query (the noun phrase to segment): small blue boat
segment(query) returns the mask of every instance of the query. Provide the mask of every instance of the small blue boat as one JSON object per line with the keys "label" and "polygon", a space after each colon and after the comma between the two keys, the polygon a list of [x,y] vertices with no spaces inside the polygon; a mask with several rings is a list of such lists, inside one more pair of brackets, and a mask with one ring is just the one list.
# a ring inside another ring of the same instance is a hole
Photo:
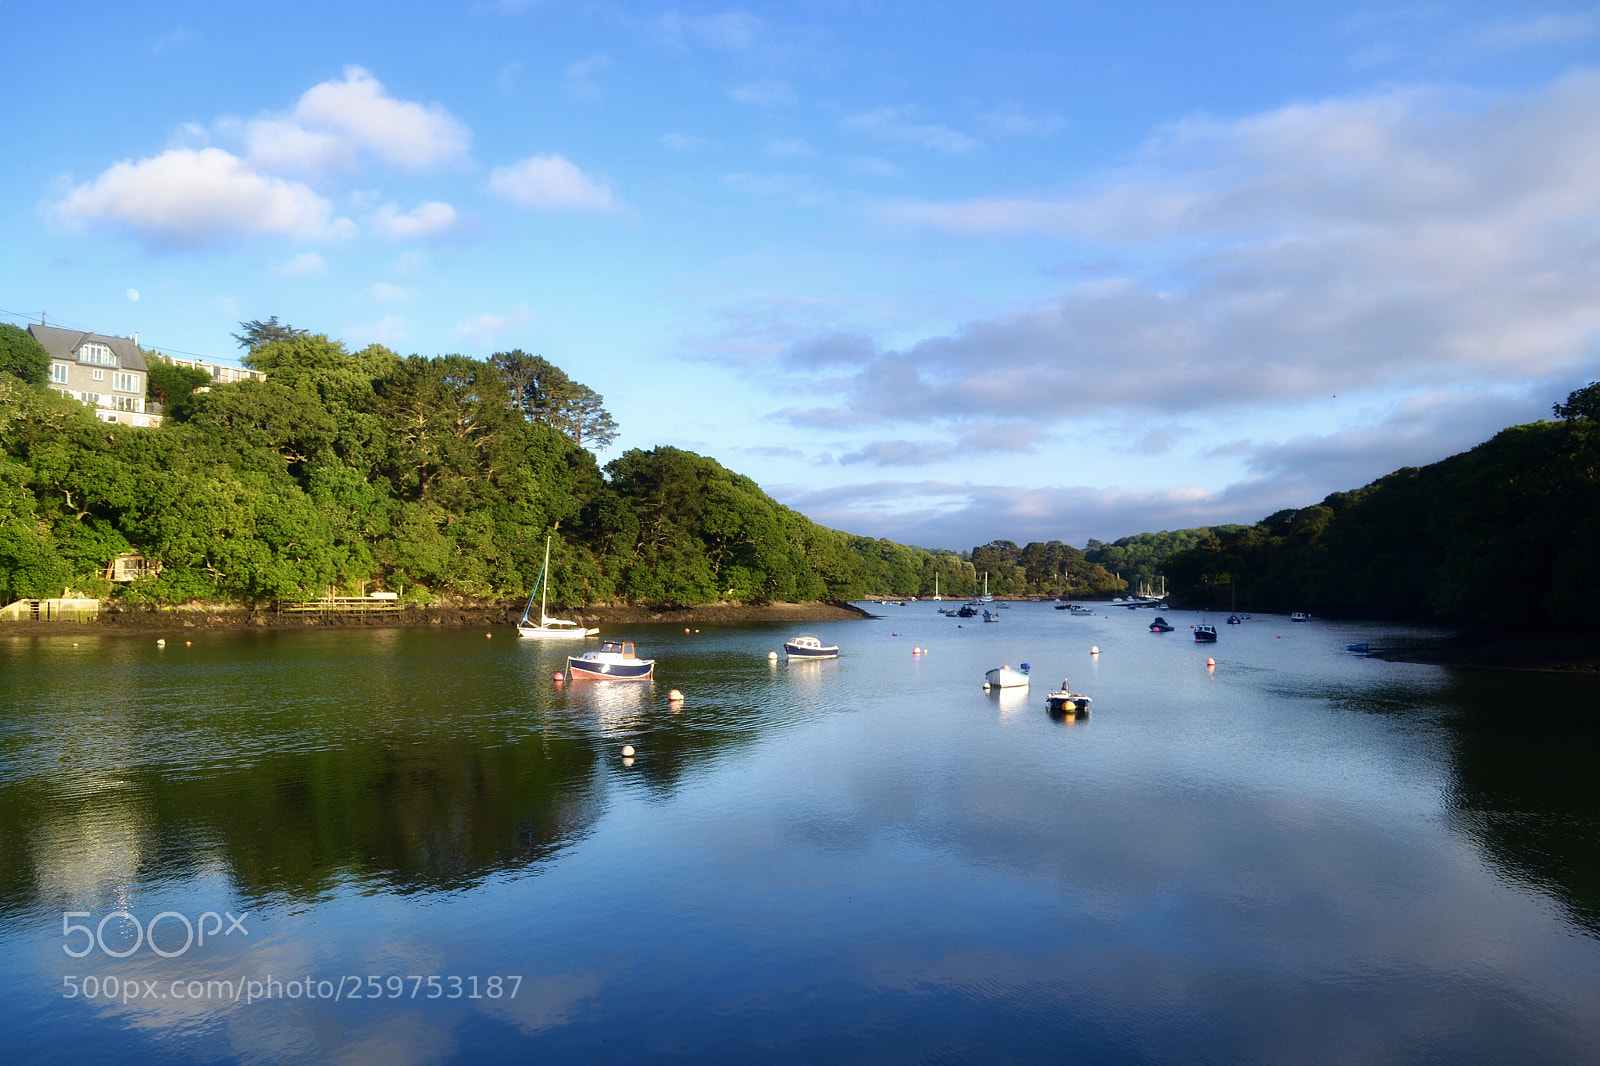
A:
{"label": "small blue boat", "polygon": [[791,658],[814,659],[837,658],[839,649],[833,645],[825,645],[815,636],[801,636],[788,641],[784,646],[786,654]]}
{"label": "small blue boat", "polygon": [[1351,643],[1346,645],[1347,651],[1365,653],[1369,651],[1369,643]]}
{"label": "small blue boat", "polygon": [[567,661],[569,678],[573,680],[583,679],[612,680],[648,680],[653,673],[654,660],[640,659],[636,656],[634,644],[607,641],[597,650],[586,651],[581,656],[569,656]]}

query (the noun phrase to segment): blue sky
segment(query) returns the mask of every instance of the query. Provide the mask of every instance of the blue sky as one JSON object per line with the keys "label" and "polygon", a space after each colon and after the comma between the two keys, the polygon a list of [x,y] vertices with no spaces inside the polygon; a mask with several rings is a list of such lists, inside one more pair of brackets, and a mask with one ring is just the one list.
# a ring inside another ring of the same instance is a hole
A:
{"label": "blue sky", "polygon": [[1216,522],[1249,521],[1469,447],[1506,425],[1533,420],[1600,371],[1600,7],[1577,4],[969,4],[610,5],[558,1],[461,4],[42,4],[0,0],[8,53],[0,88],[12,149],[1,173],[0,306],[5,315],[124,335],[137,330],[145,347],[234,360],[237,322],[271,315],[360,347],[376,340],[406,353],[537,351],[601,393],[623,429],[615,449],[671,444],[710,455],[826,525],[931,546],[964,548],[993,539],[1071,541]]}

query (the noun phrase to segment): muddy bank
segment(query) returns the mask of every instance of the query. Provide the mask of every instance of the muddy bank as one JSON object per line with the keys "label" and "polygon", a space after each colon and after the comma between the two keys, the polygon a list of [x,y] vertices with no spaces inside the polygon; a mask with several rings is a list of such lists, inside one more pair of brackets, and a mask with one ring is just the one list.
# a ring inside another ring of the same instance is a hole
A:
{"label": "muddy bank", "polygon": [[[279,612],[271,607],[253,609],[235,605],[197,604],[158,608],[115,604],[103,609],[96,621],[85,623],[32,621],[0,622],[0,635],[59,634],[114,631],[163,631],[231,628],[270,629],[392,627],[487,628],[513,626],[522,618],[523,605],[459,604],[408,607],[396,612],[353,614]],[[693,625],[787,622],[799,623],[870,618],[874,616],[847,602],[698,605],[693,607],[595,606],[560,610],[560,616],[594,628],[651,623]]]}
{"label": "muddy bank", "polygon": [[1475,630],[1433,639],[1420,639],[1386,647],[1374,648],[1370,655],[1388,661],[1486,669],[1600,673],[1600,632],[1525,634],[1494,630]]}

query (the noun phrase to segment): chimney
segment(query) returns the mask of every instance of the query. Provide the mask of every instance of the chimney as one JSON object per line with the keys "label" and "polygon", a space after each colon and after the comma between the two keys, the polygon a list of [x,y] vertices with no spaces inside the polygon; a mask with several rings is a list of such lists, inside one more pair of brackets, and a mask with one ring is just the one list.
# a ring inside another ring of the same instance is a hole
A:
{"label": "chimney", "polygon": [[131,338],[133,343],[136,348],[138,347],[139,339],[138,331],[134,331]]}
{"label": "chimney", "polygon": [[41,310],[41,317],[40,325],[42,326],[46,325],[46,312]]}

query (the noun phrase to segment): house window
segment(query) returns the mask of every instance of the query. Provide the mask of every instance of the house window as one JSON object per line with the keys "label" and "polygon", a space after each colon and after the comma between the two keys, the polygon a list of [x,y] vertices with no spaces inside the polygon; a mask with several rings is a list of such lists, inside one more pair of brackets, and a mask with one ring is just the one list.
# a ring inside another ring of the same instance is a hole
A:
{"label": "house window", "polygon": [[53,383],[60,384],[64,384],[68,383],[69,364],[58,362],[52,362],[50,369],[50,379]]}
{"label": "house window", "polygon": [[81,345],[77,351],[77,358],[79,362],[104,366],[118,366],[119,362],[117,357],[107,345],[92,342]]}
{"label": "house window", "polygon": [[98,368],[92,369],[92,379],[96,381],[100,381],[104,380],[105,370]]}
{"label": "house window", "polygon": [[119,411],[139,412],[142,408],[142,401],[139,397],[125,396],[112,396],[114,408]]}
{"label": "house window", "polygon": [[[113,376],[113,386],[116,391],[135,393],[139,391],[138,376],[132,373],[116,372]],[[103,372],[96,371],[97,375]]]}

